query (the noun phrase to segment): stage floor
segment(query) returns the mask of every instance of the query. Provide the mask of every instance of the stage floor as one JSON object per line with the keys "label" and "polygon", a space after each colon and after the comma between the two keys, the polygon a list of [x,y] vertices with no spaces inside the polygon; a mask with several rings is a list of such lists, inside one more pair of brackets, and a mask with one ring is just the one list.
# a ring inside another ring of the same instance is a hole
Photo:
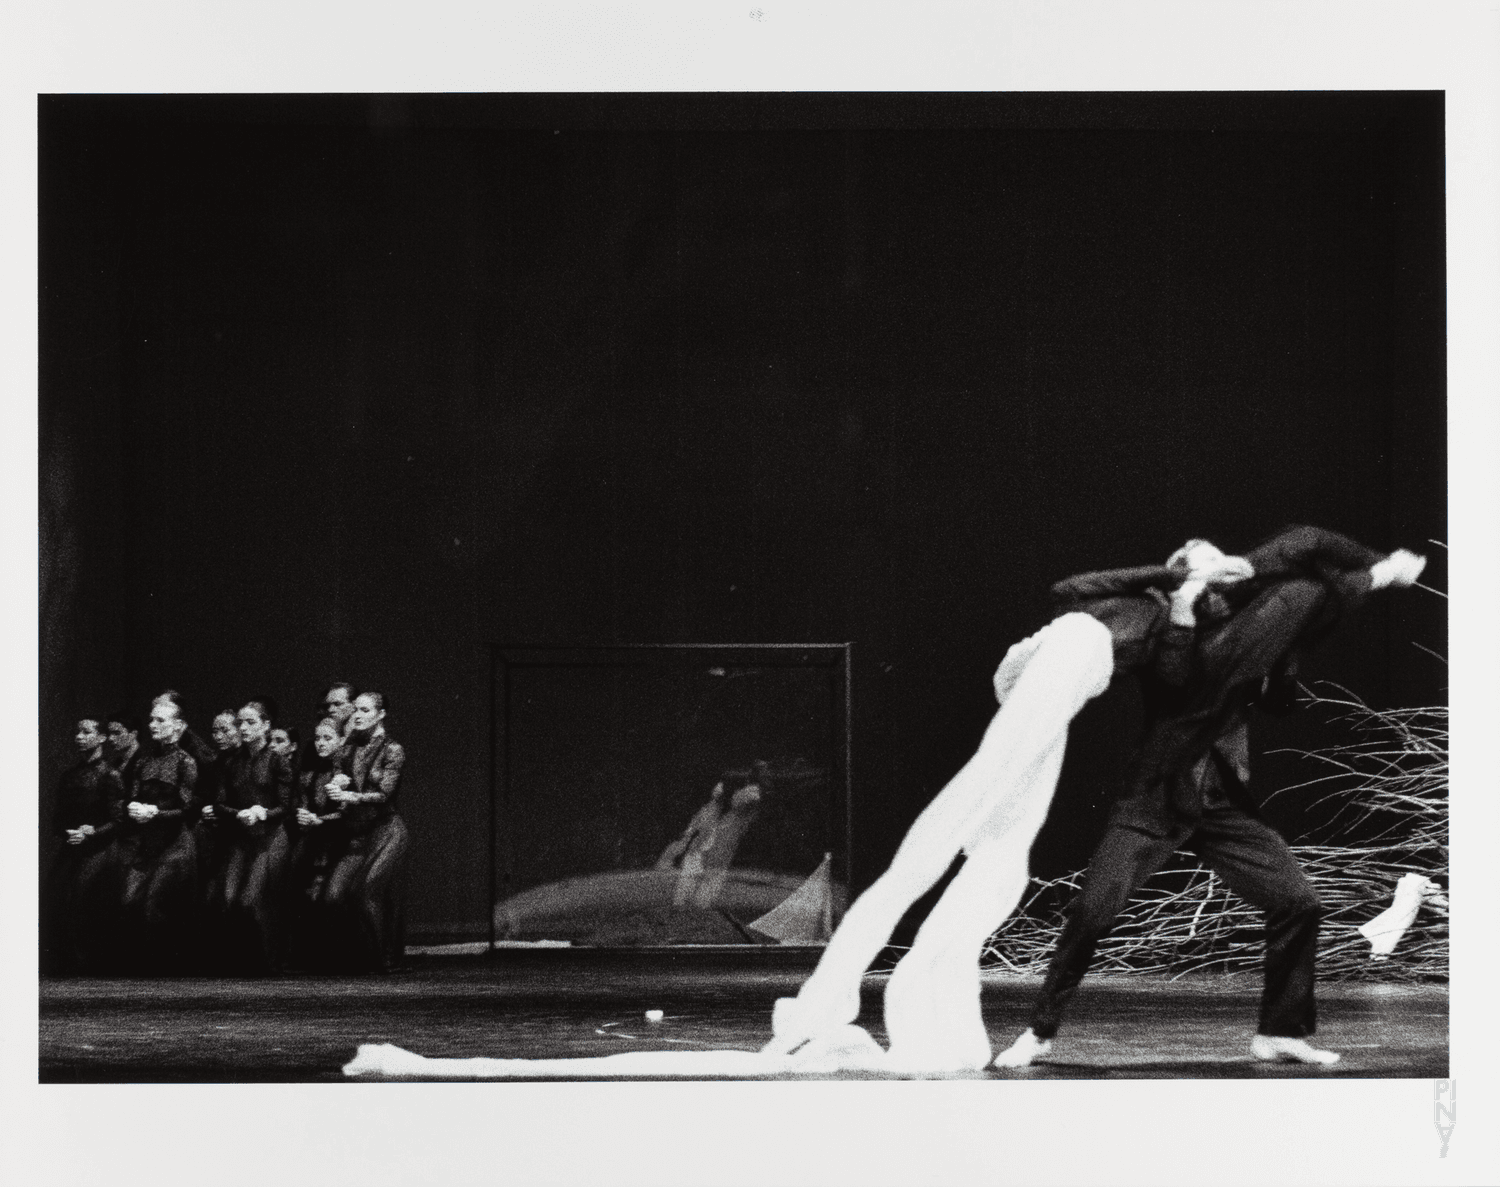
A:
{"label": "stage floor", "polygon": [[[775,998],[794,993],[812,964],[808,956],[769,959],[702,954],[601,953],[578,950],[427,961],[385,977],[342,978],[305,975],[260,979],[44,979],[41,985],[39,1079],[46,1082],[346,1082],[340,1070],[362,1043],[390,1043],[430,1057],[567,1058],[649,1050],[758,1049],[770,1036],[770,1010]],[[971,1077],[1050,1079],[1376,1077],[1446,1078],[1448,1074],[1448,995],[1446,987],[1320,986],[1320,1044],[1344,1054],[1333,1068],[1257,1063],[1247,1053],[1259,992],[1258,978],[1239,976],[1169,982],[1146,978],[1093,978],[1084,982],[1050,1061],[1022,1071],[974,1073]],[[1021,1031],[1037,982],[1029,977],[991,976],[984,983],[983,1011],[997,1052]],[[861,1023],[884,1044],[880,1007],[885,978],[875,973],[865,979]],[[647,1010],[663,1010],[663,1022],[647,1022]],[[796,1078],[871,1078],[870,1073]]]}

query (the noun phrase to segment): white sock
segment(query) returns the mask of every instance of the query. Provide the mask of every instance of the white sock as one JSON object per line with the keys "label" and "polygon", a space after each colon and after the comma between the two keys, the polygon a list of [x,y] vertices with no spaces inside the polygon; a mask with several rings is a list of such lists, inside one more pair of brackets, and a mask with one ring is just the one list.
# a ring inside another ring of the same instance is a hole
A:
{"label": "white sock", "polygon": [[1252,1039],[1252,1052],[1255,1058],[1262,1060],[1287,1061],[1311,1064],[1328,1065],[1338,1062],[1341,1057],[1338,1053],[1316,1048],[1301,1038],[1256,1034]]}

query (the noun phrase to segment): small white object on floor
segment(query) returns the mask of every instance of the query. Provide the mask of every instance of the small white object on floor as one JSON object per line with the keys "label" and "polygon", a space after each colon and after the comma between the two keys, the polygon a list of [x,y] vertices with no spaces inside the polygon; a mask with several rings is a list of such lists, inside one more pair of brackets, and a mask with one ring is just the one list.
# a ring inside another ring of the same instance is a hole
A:
{"label": "small white object on floor", "polygon": [[1017,1068],[1030,1066],[1033,1061],[1048,1054],[1052,1045],[1050,1040],[1039,1039],[1029,1027],[1017,1039],[1012,1045],[994,1059],[993,1066],[1000,1068]]}
{"label": "small white object on floor", "polygon": [[1338,1053],[1316,1048],[1300,1038],[1256,1034],[1252,1039],[1251,1050],[1256,1059],[1268,1061],[1283,1061],[1322,1065],[1330,1065],[1339,1061],[1341,1057]]}
{"label": "small white object on floor", "polygon": [[645,1017],[647,1021],[655,1023],[663,1021],[664,1017],[664,1011],[659,1009],[645,1011]]}

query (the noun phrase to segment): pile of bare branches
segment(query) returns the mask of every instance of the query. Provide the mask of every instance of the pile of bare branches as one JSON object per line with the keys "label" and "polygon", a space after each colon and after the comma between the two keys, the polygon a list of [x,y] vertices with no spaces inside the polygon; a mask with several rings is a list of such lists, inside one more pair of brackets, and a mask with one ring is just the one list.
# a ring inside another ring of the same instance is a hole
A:
{"label": "pile of bare branches", "polygon": [[[1448,723],[1446,707],[1376,711],[1346,690],[1331,685],[1307,694],[1310,705],[1328,712],[1348,728],[1352,741],[1332,748],[1298,753],[1325,768],[1321,775],[1277,794],[1310,793],[1333,809],[1329,822],[1292,849],[1325,904],[1317,968],[1322,979],[1418,982],[1446,979],[1448,972],[1448,921],[1446,907],[1427,903],[1389,957],[1372,959],[1370,943],[1356,930],[1390,905],[1397,880],[1414,872],[1448,886]],[[1195,973],[1250,971],[1259,968],[1263,950],[1261,915],[1230,894],[1211,870],[1186,864],[1169,867],[1152,877],[1121,914],[1112,933],[1101,943],[1091,970],[1108,973],[1156,974],[1174,978]],[[989,941],[981,962],[986,968],[1038,974],[1045,970],[1069,900],[1081,884],[1081,871],[1047,882],[1034,880],[1025,903]]]}

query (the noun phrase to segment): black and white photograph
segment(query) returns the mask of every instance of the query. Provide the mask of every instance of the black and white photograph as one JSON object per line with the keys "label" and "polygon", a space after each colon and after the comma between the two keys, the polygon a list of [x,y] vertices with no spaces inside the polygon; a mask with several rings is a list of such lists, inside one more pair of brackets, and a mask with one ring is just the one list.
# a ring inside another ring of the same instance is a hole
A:
{"label": "black and white photograph", "polygon": [[[1461,1070],[1474,1143],[1482,1088],[1453,1004],[1484,982],[1482,903],[1484,850],[1449,821],[1483,794],[1482,737],[1460,791],[1450,777],[1449,707],[1475,727],[1449,668],[1480,663],[1493,635],[1464,634],[1448,611],[1488,542],[1459,513],[1471,325],[1453,176],[1473,148],[1442,80],[1419,86],[510,87],[58,87],[34,93],[36,814],[11,821],[28,896],[12,921],[35,963],[35,1061],[20,1078],[47,1099],[180,1100],[214,1112],[442,1108],[570,1111],[534,1132],[588,1144],[592,1111],[630,1098],[629,1162],[586,1175],[580,1154],[527,1149],[511,1182],[959,1182],[980,1167],[916,1175],[864,1148],[866,1173],[792,1171],[774,1119],[828,1100],[830,1135],[948,1098],[976,1125],[1042,1109],[1050,1145],[1133,1124],[1092,1120],[1114,1103],[1254,1115],[1261,1141],[1303,1132],[1309,1101],[1405,1097],[1432,1178],[1402,1161],[1395,1182],[1482,1182],[1453,1178]],[[418,1181],[410,1163],[373,1171],[390,1128],[359,1153],[288,1182]],[[1076,1182],[1084,1153],[1029,1150],[1009,1181]],[[1091,1181],[1202,1181],[1124,1151]],[[694,1176],[643,1153],[687,1132],[715,1157]],[[1285,1144],[1335,1157],[1340,1136],[1310,1132]]]}

